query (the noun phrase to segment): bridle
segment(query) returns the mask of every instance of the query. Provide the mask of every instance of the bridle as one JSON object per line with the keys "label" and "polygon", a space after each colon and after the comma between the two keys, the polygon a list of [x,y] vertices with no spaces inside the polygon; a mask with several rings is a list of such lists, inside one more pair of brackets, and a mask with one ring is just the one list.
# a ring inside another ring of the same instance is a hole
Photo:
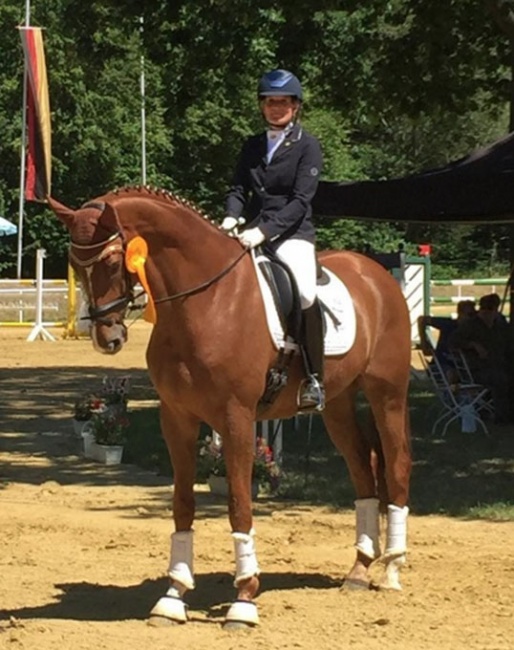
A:
{"label": "bridle", "polygon": [[[75,265],[85,270],[88,280],[88,292],[91,301],[92,295],[90,277],[94,265],[115,253],[121,253],[124,257],[125,249],[122,232],[117,231],[106,239],[94,244],[84,245],[70,241],[69,258]],[[144,291],[135,296],[130,280],[130,275],[123,263],[126,294],[119,297],[103,305],[96,305],[90,302],[86,319],[108,325],[112,324],[112,320],[105,317],[108,313],[125,309],[135,301]],[[190,289],[179,292],[175,294],[154,300],[155,304],[171,301],[203,291],[218,281],[230,272],[249,250],[245,247],[238,256],[224,269],[210,279]],[[86,259],[79,259],[72,249],[92,251],[99,248],[100,250]],[[119,238],[120,242],[115,243]]]}
{"label": "bridle", "polygon": [[[113,254],[118,253],[124,255],[125,248],[124,248],[122,232],[118,231],[113,234],[106,239],[96,243],[87,245],[80,244],[70,241],[69,257],[75,266],[79,267],[85,270],[89,285],[87,288],[90,300],[87,319],[107,325],[112,325],[112,320],[105,317],[111,312],[125,309],[129,304],[133,303],[135,299],[128,272],[124,263],[123,265],[126,294],[119,297],[103,305],[97,305],[92,302],[92,295],[90,277],[94,265],[104,260]],[[101,249],[86,259],[80,259],[73,250],[92,251],[96,249]]]}

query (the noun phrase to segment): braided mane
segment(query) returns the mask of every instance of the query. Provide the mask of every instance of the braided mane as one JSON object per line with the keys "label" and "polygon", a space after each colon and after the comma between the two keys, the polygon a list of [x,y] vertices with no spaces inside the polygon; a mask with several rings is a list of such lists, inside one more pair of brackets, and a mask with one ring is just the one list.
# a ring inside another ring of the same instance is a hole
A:
{"label": "braided mane", "polygon": [[217,228],[219,228],[218,224],[198,206],[187,199],[169,190],[147,186],[127,186],[113,190],[109,193],[118,196],[127,195],[127,198],[131,196],[139,197],[144,196],[152,197],[165,202],[176,202],[183,206],[188,208]]}

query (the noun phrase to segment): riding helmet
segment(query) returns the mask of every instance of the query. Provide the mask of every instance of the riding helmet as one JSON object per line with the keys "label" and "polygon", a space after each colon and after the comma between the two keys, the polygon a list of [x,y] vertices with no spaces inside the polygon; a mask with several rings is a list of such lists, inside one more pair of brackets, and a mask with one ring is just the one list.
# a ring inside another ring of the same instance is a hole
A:
{"label": "riding helmet", "polygon": [[257,93],[259,97],[284,95],[296,97],[301,102],[303,98],[303,94],[301,85],[297,77],[289,71],[280,69],[276,69],[268,72],[263,75],[259,81]]}

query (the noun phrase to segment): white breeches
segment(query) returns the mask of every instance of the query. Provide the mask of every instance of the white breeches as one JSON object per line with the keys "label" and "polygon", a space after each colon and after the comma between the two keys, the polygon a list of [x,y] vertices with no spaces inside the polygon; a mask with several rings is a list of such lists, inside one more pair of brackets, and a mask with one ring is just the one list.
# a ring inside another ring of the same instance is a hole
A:
{"label": "white breeches", "polygon": [[299,290],[302,310],[310,307],[314,302],[317,296],[317,284],[316,279],[317,273],[316,264],[315,245],[308,241],[297,239],[289,239],[278,245],[275,250],[277,257],[283,261],[290,269],[296,281]]}

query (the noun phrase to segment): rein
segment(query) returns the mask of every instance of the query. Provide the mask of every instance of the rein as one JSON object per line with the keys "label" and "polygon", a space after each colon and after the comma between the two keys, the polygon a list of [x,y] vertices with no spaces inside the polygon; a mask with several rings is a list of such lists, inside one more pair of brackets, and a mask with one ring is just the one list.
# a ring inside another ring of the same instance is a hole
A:
{"label": "rein", "polygon": [[155,305],[198,293],[212,285],[229,273],[238,263],[244,256],[248,250],[246,247],[225,269],[207,281],[200,284],[193,288],[179,292],[170,296],[153,300]]}

